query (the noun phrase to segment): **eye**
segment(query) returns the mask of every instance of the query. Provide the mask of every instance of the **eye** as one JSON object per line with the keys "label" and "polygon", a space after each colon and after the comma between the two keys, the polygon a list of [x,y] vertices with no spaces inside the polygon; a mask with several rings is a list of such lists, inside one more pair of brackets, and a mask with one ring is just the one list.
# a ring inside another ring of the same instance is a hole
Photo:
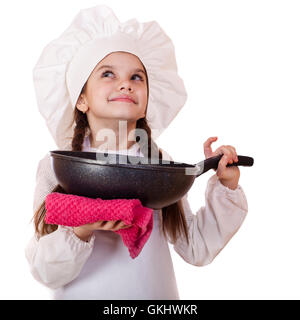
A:
{"label": "eye", "polygon": [[134,74],[133,77],[137,76],[137,78],[138,76],[140,80],[143,81],[143,79],[140,75],[136,74]]}
{"label": "eye", "polygon": [[[102,72],[102,77],[107,77],[108,74],[112,74],[113,76],[113,72],[107,70],[107,72],[106,70],[103,74]],[[139,76],[141,75],[135,74],[132,76],[132,78],[137,77],[138,77],[140,81],[143,81],[143,77]]]}
{"label": "eye", "polygon": [[110,71],[105,71],[102,75],[102,77],[105,77],[106,74],[114,74]]}

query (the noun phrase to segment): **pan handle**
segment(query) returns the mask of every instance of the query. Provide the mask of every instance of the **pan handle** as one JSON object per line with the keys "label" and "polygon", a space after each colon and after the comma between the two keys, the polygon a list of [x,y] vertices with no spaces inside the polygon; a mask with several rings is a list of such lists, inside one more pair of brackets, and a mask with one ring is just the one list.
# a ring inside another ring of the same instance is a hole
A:
{"label": "pan handle", "polygon": [[[195,166],[199,168],[199,170],[195,177],[197,177],[211,169],[216,169],[218,168],[218,164],[223,155],[224,154],[208,158],[201,162],[195,165]],[[252,166],[255,160],[251,157],[238,155],[238,162],[235,162],[231,164],[227,164],[226,168],[227,167],[234,166]]]}

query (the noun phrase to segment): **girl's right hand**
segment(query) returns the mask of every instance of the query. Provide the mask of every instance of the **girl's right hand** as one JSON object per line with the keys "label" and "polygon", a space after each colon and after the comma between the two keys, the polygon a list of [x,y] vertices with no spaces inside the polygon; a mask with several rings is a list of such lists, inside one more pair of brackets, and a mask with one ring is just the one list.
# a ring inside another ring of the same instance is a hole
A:
{"label": "girl's right hand", "polygon": [[96,222],[76,227],[73,228],[75,235],[82,240],[87,242],[90,238],[95,230],[99,230],[116,231],[121,229],[125,229],[130,227],[133,225],[125,225],[123,221],[121,220],[114,220],[110,221],[100,220]]}

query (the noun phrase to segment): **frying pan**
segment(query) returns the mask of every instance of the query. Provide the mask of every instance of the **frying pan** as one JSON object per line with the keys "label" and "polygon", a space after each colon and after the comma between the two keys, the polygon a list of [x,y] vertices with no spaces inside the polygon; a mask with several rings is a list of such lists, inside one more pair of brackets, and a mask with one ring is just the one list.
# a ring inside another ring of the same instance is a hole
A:
{"label": "frying pan", "polygon": [[[65,151],[58,150],[54,151],[50,151],[52,167],[59,184],[67,193],[82,196],[93,198],[110,199],[139,199],[143,206],[154,209],[160,209],[176,202],[184,196],[191,187],[195,179],[204,173],[211,169],[217,169],[219,161],[223,155],[212,157],[193,165],[189,164],[143,157],[132,156],[119,154],[94,152],[87,152]],[[252,166],[254,161],[252,157],[238,155],[238,162],[226,166]]]}

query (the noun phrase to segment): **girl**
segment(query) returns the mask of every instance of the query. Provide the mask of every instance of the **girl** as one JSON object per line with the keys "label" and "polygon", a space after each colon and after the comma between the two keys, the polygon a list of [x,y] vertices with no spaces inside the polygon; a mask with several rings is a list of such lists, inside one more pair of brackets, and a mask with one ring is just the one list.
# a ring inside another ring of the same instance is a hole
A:
{"label": "girl", "polygon": [[[107,6],[99,6],[81,11],[70,26],[60,37],[46,47],[34,70],[34,80],[39,107],[59,148],[76,151],[104,151],[139,156],[152,155],[156,149],[161,159],[172,160],[167,153],[158,148],[154,140],[169,124],[184,104],[186,97],[184,86],[177,73],[173,44],[156,22],[140,23],[133,19],[121,24]],[[204,144],[205,158],[223,153],[215,175],[209,179],[205,195],[206,205],[192,214],[186,195],[178,202],[162,209],[153,211],[153,231],[137,259],[131,259],[119,235],[112,231],[132,227],[120,221],[101,221],[72,228],[45,224],[45,197],[53,191],[64,192],[58,184],[53,172],[48,154],[41,160],[38,167],[34,203],[34,214],[35,234],[26,247],[26,256],[35,279],[52,289],[55,299],[179,299],[168,242],[173,245],[176,252],[187,262],[198,267],[211,262],[239,228],[248,211],[246,198],[242,189],[238,184],[240,172],[238,167],[225,167],[237,160],[237,153],[233,146],[221,146],[213,152],[211,145],[218,137],[211,137]],[[98,133],[108,129],[112,130],[118,138],[116,145],[106,144],[98,139]],[[141,128],[147,132],[147,142],[129,139],[129,133]],[[119,125],[122,120],[127,124],[126,134],[121,134]]]}

